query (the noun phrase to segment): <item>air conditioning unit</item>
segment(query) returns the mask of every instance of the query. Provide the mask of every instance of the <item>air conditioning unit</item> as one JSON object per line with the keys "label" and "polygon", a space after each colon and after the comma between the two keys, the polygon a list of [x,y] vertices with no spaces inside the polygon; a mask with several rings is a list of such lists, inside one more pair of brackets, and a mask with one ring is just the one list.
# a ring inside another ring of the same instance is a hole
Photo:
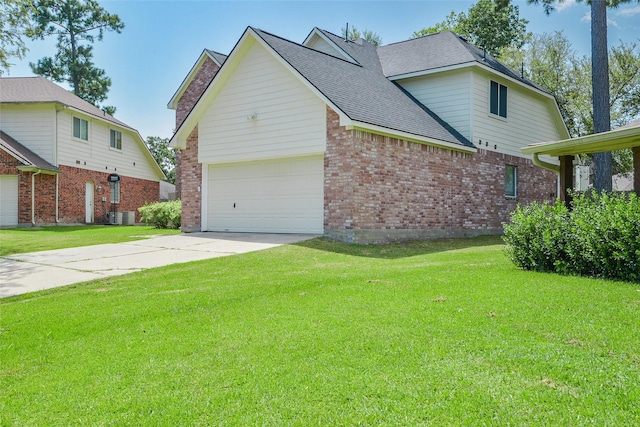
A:
{"label": "air conditioning unit", "polygon": [[122,222],[121,220],[122,225],[134,225],[135,223],[135,211],[123,211],[125,212],[121,212],[122,216]]}
{"label": "air conditioning unit", "polygon": [[122,225],[123,218],[122,213],[123,212],[108,212],[108,223],[112,225]]}

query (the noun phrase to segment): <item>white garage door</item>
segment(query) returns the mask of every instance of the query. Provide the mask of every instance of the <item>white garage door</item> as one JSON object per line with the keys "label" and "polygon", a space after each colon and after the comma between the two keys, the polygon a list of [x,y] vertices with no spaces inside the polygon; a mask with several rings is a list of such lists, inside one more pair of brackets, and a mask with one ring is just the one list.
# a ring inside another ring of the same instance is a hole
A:
{"label": "white garage door", "polygon": [[6,227],[9,226],[17,226],[18,222],[18,176],[6,175],[0,177],[0,226]]}
{"label": "white garage door", "polygon": [[313,157],[295,158],[222,165],[208,165],[208,177],[207,230],[214,231],[288,233],[306,233],[321,234],[323,230],[324,194],[324,176],[323,157]]}

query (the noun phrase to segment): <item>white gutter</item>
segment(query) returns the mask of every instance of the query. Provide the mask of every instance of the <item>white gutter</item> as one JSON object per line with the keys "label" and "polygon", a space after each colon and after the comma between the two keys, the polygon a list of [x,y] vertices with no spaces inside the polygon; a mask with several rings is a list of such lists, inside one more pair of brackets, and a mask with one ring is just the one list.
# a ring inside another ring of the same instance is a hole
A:
{"label": "white gutter", "polygon": [[55,183],[56,187],[55,192],[55,223],[58,224],[59,222],[59,174],[56,174],[55,178],[56,182]]}
{"label": "white gutter", "polygon": [[534,152],[532,161],[535,166],[552,171],[559,174],[560,172],[560,166],[555,164],[550,163],[543,161],[540,159],[538,154]]}
{"label": "white gutter", "polygon": [[32,183],[31,194],[32,203],[31,204],[31,220],[32,226],[35,226],[35,176],[40,174],[42,172],[39,168],[38,171],[32,174],[31,179]]}

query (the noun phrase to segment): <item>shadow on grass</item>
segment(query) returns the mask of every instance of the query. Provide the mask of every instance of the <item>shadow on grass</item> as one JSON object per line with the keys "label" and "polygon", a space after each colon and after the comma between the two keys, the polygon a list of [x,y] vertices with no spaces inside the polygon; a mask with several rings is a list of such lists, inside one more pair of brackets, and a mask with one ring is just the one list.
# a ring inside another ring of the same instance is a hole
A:
{"label": "shadow on grass", "polygon": [[352,244],[335,241],[327,238],[317,238],[296,243],[294,245],[307,248],[347,255],[363,257],[386,259],[396,259],[463,249],[475,247],[503,245],[502,236],[482,236],[474,238],[446,239],[413,241],[383,244],[376,244],[366,245]]}

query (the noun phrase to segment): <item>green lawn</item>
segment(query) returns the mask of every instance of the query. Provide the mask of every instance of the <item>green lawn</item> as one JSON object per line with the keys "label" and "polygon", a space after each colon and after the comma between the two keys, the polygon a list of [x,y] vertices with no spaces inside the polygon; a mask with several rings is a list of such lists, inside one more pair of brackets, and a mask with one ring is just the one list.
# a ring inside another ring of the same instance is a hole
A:
{"label": "green lawn", "polygon": [[179,234],[181,230],[163,230],[148,226],[106,226],[93,225],[89,226],[61,226],[29,228],[0,229],[0,256],[5,256],[13,254],[92,245],[110,243],[118,243],[139,240],[149,236],[161,234]]}
{"label": "green lawn", "polygon": [[480,425],[623,426],[640,424],[640,287],[632,284],[518,271],[506,259],[498,237],[382,246],[353,246],[320,239],[259,252],[173,266],[0,300],[0,425],[223,426],[355,426]]}

